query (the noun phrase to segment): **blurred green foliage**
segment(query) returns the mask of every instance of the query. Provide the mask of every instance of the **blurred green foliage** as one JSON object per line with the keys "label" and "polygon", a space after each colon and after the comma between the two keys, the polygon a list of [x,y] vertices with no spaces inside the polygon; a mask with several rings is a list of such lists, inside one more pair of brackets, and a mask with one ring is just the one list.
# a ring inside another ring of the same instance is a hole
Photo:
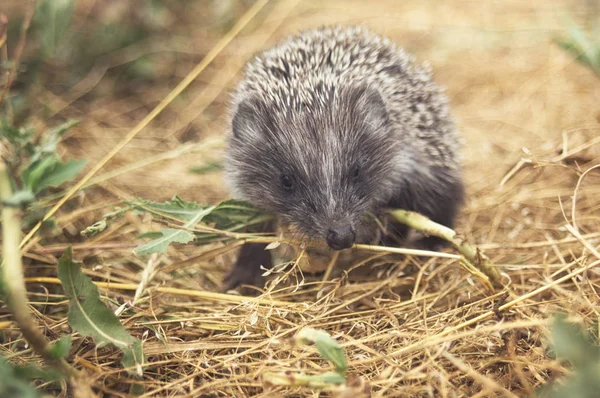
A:
{"label": "blurred green foliage", "polygon": [[74,7],[74,0],[42,0],[37,3],[37,8],[34,21],[34,26],[37,26],[40,43],[40,53],[43,58],[53,58],[60,48],[64,47],[63,45],[67,40],[67,35],[70,30]]}
{"label": "blurred green foliage", "polygon": [[15,193],[9,200],[5,201],[6,205],[28,207],[23,222],[26,227],[40,220],[45,213],[36,202],[50,187],[57,187],[74,179],[82,170],[86,163],[86,160],[69,160],[63,162],[57,152],[57,146],[64,134],[78,122],[68,121],[54,128],[49,129],[36,135],[34,129],[27,127],[18,128],[10,124],[5,116],[0,122],[0,142],[4,145],[3,160],[9,169],[13,187]]}
{"label": "blurred green foliage", "polygon": [[263,380],[267,385],[290,386],[306,386],[316,388],[335,388],[346,383],[347,363],[346,356],[344,350],[335,339],[334,339],[325,331],[308,327],[305,327],[298,332],[294,338],[297,346],[315,345],[320,356],[331,363],[335,367],[335,371],[329,371],[314,375],[309,375],[299,372],[273,373],[267,373],[263,376]]}
{"label": "blurred green foliage", "polygon": [[[19,63],[17,78],[13,83],[8,101],[15,125],[20,125],[33,114],[44,117],[51,110],[33,105],[40,101],[37,95],[40,86],[58,96],[71,89],[93,71],[110,78],[112,88],[121,91],[131,90],[141,82],[151,82],[160,77],[159,61],[165,56],[153,48],[153,38],[159,35],[164,38],[170,38],[163,32],[168,31],[173,21],[171,9],[184,9],[186,2],[182,0],[157,0],[137,2],[106,1],[84,7],[78,12],[78,5],[86,2],[74,0],[39,0],[36,4],[35,14],[28,32],[25,51]],[[14,48],[19,38],[23,17],[14,16],[9,19],[8,36],[8,48]]]}
{"label": "blurred green foliage", "polygon": [[552,354],[556,359],[569,362],[574,370],[560,384],[556,383],[546,386],[538,393],[537,398],[594,398],[600,396],[600,348],[597,343],[597,337],[582,330],[578,325],[568,322],[565,315],[557,315],[554,320],[552,328]]}
{"label": "blurred green foliage", "polygon": [[555,39],[555,42],[562,48],[570,54],[578,61],[592,70],[600,77],[600,17],[599,20],[590,28],[588,32],[581,26],[576,23],[572,20],[568,19],[566,25],[566,37]]}
{"label": "blurred green foliage", "polygon": [[0,356],[0,397],[38,398],[42,396],[41,392],[34,387],[31,382],[33,380],[41,380],[53,382],[59,381],[61,377],[57,371],[51,368],[43,368],[33,364],[29,364],[22,366],[10,363],[5,358]]}

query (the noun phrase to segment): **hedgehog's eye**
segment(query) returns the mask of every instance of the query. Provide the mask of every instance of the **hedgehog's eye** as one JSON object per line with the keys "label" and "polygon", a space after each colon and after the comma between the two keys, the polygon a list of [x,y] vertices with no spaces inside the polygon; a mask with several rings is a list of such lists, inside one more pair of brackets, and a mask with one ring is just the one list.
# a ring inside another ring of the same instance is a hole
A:
{"label": "hedgehog's eye", "polygon": [[360,167],[359,165],[355,165],[352,169],[352,173],[351,175],[354,181],[360,177]]}
{"label": "hedgehog's eye", "polygon": [[292,192],[294,188],[294,180],[293,176],[289,175],[281,175],[280,178],[280,182],[284,190],[289,191],[287,192]]}

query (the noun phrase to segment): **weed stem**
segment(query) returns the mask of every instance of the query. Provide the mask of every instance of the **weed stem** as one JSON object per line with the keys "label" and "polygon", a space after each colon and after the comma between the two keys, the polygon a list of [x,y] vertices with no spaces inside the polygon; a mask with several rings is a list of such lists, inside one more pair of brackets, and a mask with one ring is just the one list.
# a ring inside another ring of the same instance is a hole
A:
{"label": "weed stem", "polygon": [[[49,341],[42,333],[39,326],[31,314],[29,309],[23,272],[22,260],[20,251],[21,227],[19,208],[2,204],[2,235],[3,241],[2,248],[4,263],[2,270],[2,281],[5,298],[14,320],[19,327],[24,337],[34,351],[40,355],[52,366],[72,380],[79,376],[79,372],[71,366],[63,359],[55,359],[52,354],[52,347]],[[13,195],[7,165],[1,160],[0,165],[0,199],[3,203]]]}
{"label": "weed stem", "polygon": [[488,258],[477,247],[473,247],[462,239],[454,230],[434,222],[421,214],[404,210],[393,210],[389,213],[398,221],[429,236],[435,236],[445,240],[452,244],[459,252],[463,257],[460,262],[471,272],[480,278],[487,286],[493,290],[492,285],[499,287],[503,286],[501,280],[501,276],[497,268],[493,267]]}

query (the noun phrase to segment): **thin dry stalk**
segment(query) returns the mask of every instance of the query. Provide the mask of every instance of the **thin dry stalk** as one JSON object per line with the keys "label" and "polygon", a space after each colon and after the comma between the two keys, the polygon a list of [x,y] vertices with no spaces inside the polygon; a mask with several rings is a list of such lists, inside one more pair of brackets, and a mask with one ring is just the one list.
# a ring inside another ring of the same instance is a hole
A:
{"label": "thin dry stalk", "polygon": [[[300,310],[305,307],[301,304],[279,300],[274,300],[264,297],[253,297],[220,293],[163,287],[152,287],[152,291],[159,293],[201,298],[206,300],[237,304],[244,303],[255,303],[263,305],[275,305],[283,307],[287,307],[288,310],[293,309]],[[110,282],[101,282],[93,281],[99,288],[132,291],[137,291],[140,286],[136,284],[130,284]],[[60,284],[59,278],[45,277],[29,277],[24,280],[28,283],[37,283]]]}
{"label": "thin dry stalk", "polygon": [[500,393],[502,396],[510,398],[519,398],[519,397],[506,389],[493,380],[489,378],[484,376],[478,372],[473,369],[468,365],[448,352],[445,352],[441,355],[450,362],[454,366],[472,378],[478,383],[485,387],[486,389]]}

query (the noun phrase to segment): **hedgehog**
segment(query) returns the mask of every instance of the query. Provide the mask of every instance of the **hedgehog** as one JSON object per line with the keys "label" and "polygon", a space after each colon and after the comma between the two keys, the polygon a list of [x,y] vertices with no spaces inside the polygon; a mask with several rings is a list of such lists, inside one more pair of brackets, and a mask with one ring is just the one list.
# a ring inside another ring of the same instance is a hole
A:
{"label": "hedgehog", "polygon": [[[460,138],[443,89],[434,83],[430,65],[418,65],[415,59],[389,39],[360,26],[328,26],[301,32],[258,54],[246,65],[244,75],[233,92],[230,109],[229,140],[225,160],[226,177],[234,197],[249,202],[308,239],[325,243],[333,251],[345,250],[372,237],[373,229],[365,219],[367,214],[381,214],[387,208],[398,208],[418,212],[451,229],[465,197],[460,158]],[[261,267],[271,268],[273,261],[265,243],[245,243],[224,282],[225,290],[244,285],[264,285]],[[391,222],[386,231],[386,242],[401,242],[409,232],[407,226]],[[438,249],[444,244],[437,237],[423,237],[417,244],[421,248]],[[273,228],[273,223],[266,223],[261,230]]]}

